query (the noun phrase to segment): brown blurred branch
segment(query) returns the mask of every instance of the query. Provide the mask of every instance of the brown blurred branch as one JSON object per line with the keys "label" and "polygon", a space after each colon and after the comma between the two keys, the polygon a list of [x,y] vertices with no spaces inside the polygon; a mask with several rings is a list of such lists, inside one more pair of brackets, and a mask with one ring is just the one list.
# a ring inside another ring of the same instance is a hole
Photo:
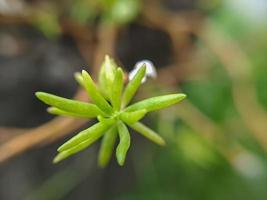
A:
{"label": "brown blurred branch", "polygon": [[[186,14],[182,13],[180,14],[172,13],[161,8],[161,7],[158,3],[151,4],[151,1],[147,1],[143,14],[145,25],[151,24],[159,28],[162,28],[168,32],[174,43],[174,50],[178,51],[179,47],[183,47],[188,41],[185,35],[193,34],[200,38],[218,57],[229,74],[233,85],[233,93],[235,105],[239,112],[242,119],[261,145],[267,150],[267,137],[266,133],[267,127],[267,115],[263,108],[258,102],[255,88],[252,81],[251,72],[252,67],[250,61],[241,49],[238,44],[225,34],[219,31],[213,26],[207,26],[203,28],[202,18],[199,14],[195,13]],[[187,105],[187,108],[193,113],[197,114],[190,117],[185,116],[192,126],[196,126],[192,122],[197,121],[193,119],[205,119],[196,113],[197,109],[192,105]],[[172,73],[165,72],[168,74],[171,80]],[[177,59],[179,55],[175,52]]]}
{"label": "brown blurred branch", "polygon": [[233,96],[235,105],[241,117],[245,124],[251,131],[254,135],[257,140],[262,146],[267,151],[267,136],[266,132],[267,128],[267,115],[263,107],[259,103],[257,97],[256,90],[253,83],[252,78],[252,65],[247,57],[236,42],[230,38],[227,34],[220,31],[213,24],[208,23],[200,32],[197,32],[197,34],[207,46],[209,48],[215,53],[220,60],[223,65],[228,73],[231,79],[233,88],[232,91]]}
{"label": "brown blurred branch", "polygon": [[[24,129],[18,129],[12,130],[16,132],[21,132],[22,134],[17,135],[5,142],[0,146],[0,163],[5,161],[10,158],[15,156],[31,148],[39,145],[48,144],[66,135],[71,133],[75,130],[84,125],[87,120],[83,120],[71,118],[58,117],[36,128],[30,129],[29,131],[23,132]],[[78,99],[84,99],[85,95],[83,91],[79,91],[77,95]]]}
{"label": "brown blurred branch", "polygon": [[[160,29],[168,33],[172,41],[174,54],[174,64],[159,70],[160,75],[158,78],[160,83],[162,83],[170,88],[177,88],[180,81],[186,80],[186,77],[195,73],[194,64],[192,56],[190,37],[199,31],[203,23],[203,17],[196,12],[186,13],[172,13],[164,9],[158,4],[151,4],[147,3],[144,8],[142,24]],[[186,99],[175,112],[184,122],[197,132],[202,134],[207,141],[214,144],[219,152],[231,163],[240,150],[240,146],[235,142],[229,142],[226,136],[221,128],[195,106]],[[230,148],[225,148],[226,145]]]}
{"label": "brown blurred branch", "polygon": [[[196,28],[198,29],[201,23],[201,18],[198,13],[185,13],[175,14],[167,11],[163,9],[159,4],[155,3],[151,5],[149,0],[145,5],[142,23],[161,29],[167,32],[171,39],[173,45],[174,57],[174,64],[169,66],[165,67],[159,71],[159,82],[163,82],[165,86],[178,88],[177,87],[178,82],[186,78],[181,76],[188,76],[192,70],[192,68],[187,61],[187,59],[190,59],[189,54],[187,50],[187,56],[180,56],[181,49],[185,49],[189,49],[191,43],[189,40],[190,34],[194,33]],[[212,141],[216,140],[217,134],[222,131],[203,113],[192,104],[188,101],[184,101],[182,106],[179,107],[179,111],[175,112],[187,123],[189,123],[191,127],[203,133],[206,138]],[[188,65],[182,65],[186,63]]]}
{"label": "brown blurred branch", "polygon": [[[18,135],[3,143],[0,147],[0,163],[5,161],[34,147],[42,145],[49,144],[71,133],[85,124],[89,120],[71,118],[63,117],[56,117],[56,118],[36,128],[30,130]],[[98,40],[97,44],[94,44],[96,48],[91,48],[90,43],[91,39],[82,40],[76,38],[77,45],[81,51],[82,57],[83,55],[88,62],[88,58],[93,52],[93,75],[95,78],[95,73],[98,69],[101,60],[103,60],[104,55],[107,53],[113,54],[113,47],[116,36],[116,27],[110,27],[105,29],[100,24],[98,35]],[[86,100],[87,96],[84,90],[79,90],[75,96],[76,99],[82,100]],[[2,131],[9,131],[13,130],[14,134],[18,132],[22,132],[22,129],[11,129],[2,129]],[[90,48],[90,52],[85,48]]]}
{"label": "brown blurred branch", "polygon": [[16,136],[24,133],[29,131],[31,129],[24,128],[26,129],[21,128],[17,128],[3,127],[1,128],[0,129],[0,145],[3,141],[4,142]]}

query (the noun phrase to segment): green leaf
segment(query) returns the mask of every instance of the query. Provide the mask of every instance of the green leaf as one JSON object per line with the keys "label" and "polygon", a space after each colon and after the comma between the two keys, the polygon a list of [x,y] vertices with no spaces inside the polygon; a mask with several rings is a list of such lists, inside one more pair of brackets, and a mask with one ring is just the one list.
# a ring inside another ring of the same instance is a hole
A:
{"label": "green leaf", "polygon": [[85,87],[82,75],[80,72],[76,72],[75,74],[74,72],[74,77],[76,81],[77,82],[78,82],[81,87],[85,88]]}
{"label": "green leaf", "polygon": [[100,134],[96,135],[96,136],[81,142],[78,144],[72,147],[60,152],[55,158],[54,157],[53,163],[57,163],[70,156],[82,150],[83,150],[89,146],[102,136],[103,135]]}
{"label": "green leaf", "polygon": [[82,75],[84,82],[85,88],[87,91],[89,95],[94,102],[100,109],[108,114],[111,114],[113,110],[111,106],[110,105],[101,94],[98,89],[91,77],[85,70],[82,71]]}
{"label": "green leaf", "polygon": [[164,108],[176,103],[177,103],[185,98],[187,96],[184,94],[169,94],[171,95],[166,95],[155,97],[149,98],[142,101],[140,101],[126,108],[125,111],[129,112],[130,111],[134,111],[142,109],[146,109],[148,112]]}
{"label": "green leaf", "polygon": [[68,112],[55,107],[49,107],[48,109],[47,107],[47,112],[51,114],[58,115],[73,117],[88,118],[88,115],[79,114],[71,112]]}
{"label": "green leaf", "polygon": [[119,111],[120,110],[121,102],[121,97],[123,86],[123,72],[121,68],[118,68],[116,71],[116,72],[113,84],[112,83],[113,88],[112,86],[111,101],[113,106],[115,110]]}
{"label": "green leaf", "polygon": [[126,126],[123,122],[119,121],[118,120],[117,124],[120,140],[120,141],[116,149],[116,157],[118,162],[120,166],[123,166],[125,161],[127,152],[130,146],[130,135],[128,130]]}
{"label": "green leaf", "polygon": [[51,106],[56,107],[67,112],[74,113],[78,115],[81,115],[86,116],[90,118],[92,117],[96,117],[98,115],[105,115],[96,105],[69,99],[65,98],[59,97],[55,95],[43,92],[36,92],[35,94],[38,99]]}
{"label": "green leaf", "polygon": [[159,136],[158,134],[148,127],[143,124],[139,122],[137,122],[133,124],[128,124],[131,128],[138,132],[150,140],[156,143],[157,144],[162,146],[166,144],[165,143],[164,139]]}
{"label": "green leaf", "polygon": [[99,122],[103,122],[107,119],[103,117],[104,116],[99,115],[98,114],[97,119]]}
{"label": "green leaf", "polygon": [[128,124],[132,124],[138,121],[144,117],[147,112],[146,108],[141,110],[130,112],[122,112],[120,115],[120,119]]}
{"label": "green leaf", "polygon": [[104,167],[109,163],[114,147],[117,135],[117,128],[116,126],[112,126],[104,135],[101,144],[98,159],[98,163],[100,167]]}
{"label": "green leaf", "polygon": [[106,120],[99,122],[96,124],[82,131],[73,137],[58,148],[58,151],[61,152],[71,148],[83,142],[88,140],[93,142],[103,135],[106,130],[115,122],[114,119],[106,119]]}
{"label": "green leaf", "polygon": [[99,82],[100,89],[102,93],[106,98],[110,100],[111,99],[111,95],[113,83],[115,76],[117,66],[115,62],[107,55],[105,56],[105,60],[102,65],[100,71],[98,79],[98,84]]}
{"label": "green leaf", "polygon": [[127,85],[123,94],[122,101],[122,105],[125,106],[129,103],[134,95],[141,84],[141,82],[145,75],[146,71],[146,67],[144,64],[137,72],[133,78]]}

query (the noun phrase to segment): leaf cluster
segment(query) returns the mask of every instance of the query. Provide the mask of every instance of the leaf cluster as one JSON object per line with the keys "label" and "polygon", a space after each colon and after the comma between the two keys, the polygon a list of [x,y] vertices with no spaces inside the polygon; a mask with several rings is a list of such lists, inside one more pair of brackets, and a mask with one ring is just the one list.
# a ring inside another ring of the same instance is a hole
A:
{"label": "leaf cluster", "polygon": [[54,159],[54,164],[88,147],[102,137],[98,161],[99,165],[103,167],[107,165],[111,157],[117,138],[119,138],[119,142],[116,148],[116,157],[119,165],[124,165],[127,152],[130,146],[131,140],[130,134],[128,128],[129,127],[155,143],[162,146],[166,143],[158,134],[139,121],[149,112],[167,107],[180,101],[187,96],[184,94],[172,94],[149,98],[130,105],[129,104],[137,91],[146,72],[146,66],[144,65],[138,70],[133,79],[129,81],[124,88],[124,74],[121,68],[117,66],[113,60],[106,56],[101,68],[98,79],[98,85],[94,82],[89,73],[84,70],[80,73],[75,73],[75,79],[87,92],[93,103],[83,102],[64,98],[51,94],[43,92],[36,92],[37,98],[49,105],[48,112],[52,114],[75,117],[86,118],[97,118],[98,122],[92,126],[82,131],[63,144],[58,149],[58,154]]}

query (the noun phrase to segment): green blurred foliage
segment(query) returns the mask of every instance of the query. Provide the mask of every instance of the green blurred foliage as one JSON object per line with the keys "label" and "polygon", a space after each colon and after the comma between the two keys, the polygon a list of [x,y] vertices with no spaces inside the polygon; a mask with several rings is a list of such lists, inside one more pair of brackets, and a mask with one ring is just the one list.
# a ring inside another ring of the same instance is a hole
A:
{"label": "green blurred foliage", "polygon": [[183,90],[190,96],[190,101],[195,105],[203,112],[208,116],[218,123],[222,122],[235,113],[234,109],[232,96],[231,91],[231,83],[229,79],[224,71],[220,65],[218,66],[212,66],[214,67],[211,74],[207,79],[201,80],[192,81],[187,83],[182,86]]}
{"label": "green blurred foliage", "polygon": [[35,16],[32,20],[33,25],[43,33],[44,33],[45,36],[49,38],[54,38],[61,33],[61,29],[60,25],[58,21],[58,12],[52,7],[44,7],[46,8],[39,9],[37,13],[36,11],[34,15]]}
{"label": "green blurred foliage", "polygon": [[[237,3],[232,3],[228,0],[226,0],[221,3],[218,9],[213,11],[210,17],[211,20],[215,22],[218,27],[223,31],[230,35],[238,43],[249,59],[252,69],[253,76],[257,90],[259,99],[262,104],[267,108],[267,90],[266,92],[267,79],[265,75],[267,71],[267,59],[266,55],[267,47],[267,9],[264,14],[258,14],[256,13],[263,12],[261,8],[262,0],[255,1],[255,3],[251,2],[251,8],[248,8],[249,5],[247,5],[249,1],[244,1],[244,6],[241,1],[236,1],[240,4],[235,5]],[[239,5],[240,7],[238,10],[237,6]],[[246,8],[240,9],[243,7],[242,6]],[[267,7],[265,4],[265,9]]]}
{"label": "green blurred foliage", "polygon": [[71,18],[76,21],[82,24],[85,24],[89,22],[92,23],[94,19],[97,15],[97,4],[93,2],[95,1],[82,0],[78,0],[74,1],[70,0],[69,5],[70,5],[70,9],[69,13]]}
{"label": "green blurred foliage", "polygon": [[[133,190],[131,194],[125,194],[119,199],[136,199],[140,200],[145,199],[196,200],[234,200],[238,199],[249,200],[253,199],[262,200],[267,199],[267,157],[248,130],[241,124],[235,124],[234,126],[241,126],[237,129],[233,129],[227,126],[227,123],[232,120],[232,124],[239,117],[233,101],[232,90],[232,82],[224,69],[213,54],[206,59],[212,59],[208,74],[203,78],[186,82],[182,86],[183,91],[188,95],[190,101],[213,121],[224,133],[229,139],[238,144],[242,151],[231,164],[227,161],[221,153],[217,151],[216,146],[209,143],[198,133],[188,127],[173,114],[169,112],[165,118],[159,115],[158,126],[159,132],[165,132],[164,137],[169,139],[167,141],[167,146],[164,150],[158,149],[152,149],[154,155],[144,164],[139,167],[145,167],[146,171],[140,170],[138,186]],[[267,109],[267,92],[266,88],[267,84],[267,58],[266,54],[267,48],[267,19],[258,19],[264,21],[261,23],[253,23],[253,20],[248,20],[247,13],[243,13],[235,10],[237,5],[231,7],[231,1],[226,0],[224,1],[202,1],[201,8],[208,13],[208,20],[215,24],[220,30],[228,35],[238,43],[247,56],[252,68],[253,78],[252,83],[257,89],[257,95],[262,105]],[[205,48],[200,42],[196,48]],[[146,159],[147,155],[143,155],[143,159]],[[229,147],[225,145],[225,150]],[[206,8],[203,7],[205,2]]]}
{"label": "green blurred foliage", "polygon": [[[175,200],[179,199],[186,200],[194,199],[213,200],[229,200],[242,199],[249,200],[254,198],[260,200],[265,200],[267,193],[265,189],[267,182],[266,175],[256,178],[248,178],[237,172],[216,150],[213,146],[208,144],[196,133],[187,128],[179,128],[175,133],[177,138],[168,141],[168,146],[163,150],[159,149],[155,150],[152,157],[147,155],[143,155],[141,159],[146,159],[145,164],[140,166],[138,177],[138,183],[136,188],[132,192],[123,195],[119,198],[129,200],[136,199],[140,200],[147,199],[159,200],[162,199]],[[146,154],[152,153],[151,152],[142,152]],[[113,199],[119,199],[117,197]]]}
{"label": "green blurred foliage", "polygon": [[61,32],[60,27],[60,21],[63,18],[71,19],[74,22],[84,25],[93,25],[96,21],[106,23],[117,25],[124,25],[129,23],[135,20],[139,13],[141,8],[141,1],[139,0],[78,0],[68,0],[63,2],[59,0],[54,1],[47,1],[41,4],[38,4],[32,8],[34,15],[33,24],[47,36],[51,38],[58,36]]}

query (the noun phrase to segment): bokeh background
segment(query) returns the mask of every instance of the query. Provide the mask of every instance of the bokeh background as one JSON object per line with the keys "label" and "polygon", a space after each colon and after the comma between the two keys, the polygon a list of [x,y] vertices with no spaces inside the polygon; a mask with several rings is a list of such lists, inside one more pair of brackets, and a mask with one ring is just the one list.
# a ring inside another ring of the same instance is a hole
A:
{"label": "bokeh background", "polygon": [[[0,200],[70,200],[74,199],[113,200],[237,200],[263,200],[267,199],[267,30],[267,0],[261,0],[94,0],[0,0],[0,191]],[[136,100],[151,96],[173,92],[182,92],[188,95],[187,100],[180,104],[159,112],[151,113],[143,120],[166,139],[167,145],[163,148],[157,146],[132,131],[132,144],[124,167],[119,167],[114,158],[106,169],[102,169],[97,166],[97,154],[99,143],[95,144],[86,150],[56,165],[51,162],[58,146],[80,130],[95,122],[52,116],[46,113],[46,107],[34,97],[34,92],[39,90],[53,93],[70,98],[74,96],[79,99],[86,100],[84,92],[79,89],[73,78],[73,73],[82,69],[88,69],[95,77],[105,54],[110,54],[126,71],[130,71],[139,60],[150,59],[157,68],[158,78],[154,80],[150,79],[144,84],[136,96]]]}

